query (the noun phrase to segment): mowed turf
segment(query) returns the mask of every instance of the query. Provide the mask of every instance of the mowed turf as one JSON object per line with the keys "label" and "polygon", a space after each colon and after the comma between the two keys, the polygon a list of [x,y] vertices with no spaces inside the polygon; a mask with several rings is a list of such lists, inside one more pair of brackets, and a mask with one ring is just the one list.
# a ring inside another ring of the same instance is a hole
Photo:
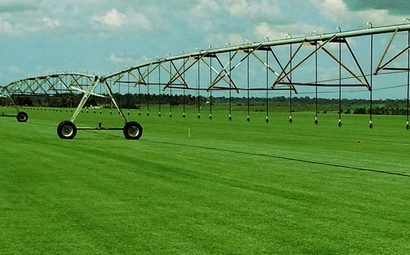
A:
{"label": "mowed turf", "polygon": [[[199,120],[195,109],[190,109],[185,120],[179,108],[175,108],[172,119],[165,113],[160,118],[154,110],[148,118],[144,112],[141,116],[132,110],[128,119],[139,121],[145,130],[142,139],[137,141],[125,140],[121,131],[79,131],[74,140],[60,140],[55,132],[58,123],[71,117],[71,110],[24,109],[29,115],[28,123],[19,123],[13,118],[0,118],[0,254],[410,254],[410,179],[409,160],[410,132],[405,130],[405,116],[374,116],[374,129],[368,129],[368,115],[343,115],[343,127],[337,127],[338,114],[320,114],[318,126],[313,124],[314,113],[293,113],[293,124],[289,124],[287,114],[270,112],[270,124],[265,124],[265,113],[251,112],[251,122],[246,122],[247,112],[234,112],[230,123],[226,109],[214,110],[212,122],[204,109]],[[97,126],[100,121],[103,126],[124,126],[117,113],[109,114],[108,110],[94,112],[81,114],[76,122],[79,126]]]}

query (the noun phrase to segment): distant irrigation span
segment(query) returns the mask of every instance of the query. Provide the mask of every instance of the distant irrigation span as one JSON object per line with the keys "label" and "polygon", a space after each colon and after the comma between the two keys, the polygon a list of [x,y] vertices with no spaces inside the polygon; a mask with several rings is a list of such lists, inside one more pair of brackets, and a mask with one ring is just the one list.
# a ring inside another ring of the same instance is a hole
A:
{"label": "distant irrigation span", "polygon": [[[402,92],[407,100],[407,111],[406,128],[410,129],[409,119],[410,97],[410,20],[406,19],[403,24],[379,27],[374,27],[369,22],[366,29],[347,31],[337,28],[335,33],[318,34],[314,33],[306,37],[294,37],[289,34],[283,39],[249,43],[238,45],[227,44],[222,48],[213,48],[172,56],[152,60],[118,72],[103,76],[97,76],[79,73],[57,73],[21,79],[0,87],[1,97],[8,99],[16,109],[18,115],[1,113],[5,117],[16,117],[19,122],[26,122],[29,116],[24,112],[20,111],[14,100],[20,96],[52,96],[75,95],[81,97],[71,119],[63,121],[57,126],[57,133],[61,139],[73,139],[78,130],[122,130],[126,139],[140,139],[143,130],[141,124],[135,121],[129,121],[115,98],[115,94],[152,95],[180,95],[184,97],[193,96],[197,99],[198,112],[197,117],[201,117],[201,97],[206,97],[212,106],[212,101],[215,97],[222,96],[230,99],[226,117],[232,121],[232,99],[236,97],[247,98],[247,120],[250,121],[250,112],[251,98],[255,96],[266,98],[266,122],[269,123],[269,99],[274,95],[285,93],[289,95],[289,122],[292,123],[292,96],[300,91],[310,91],[316,99],[324,86],[334,93],[339,100],[338,126],[342,127],[342,99],[347,87],[349,91],[366,92],[369,98],[369,107],[372,108],[374,88],[393,80],[405,83],[406,90]],[[116,109],[124,122],[124,127],[106,128],[101,126],[93,127],[77,127],[74,122],[90,97],[107,98]],[[373,127],[372,115],[370,110],[369,128]],[[161,102],[159,102],[158,115],[162,114]],[[318,110],[313,123],[318,124]],[[186,114],[184,106],[181,115],[185,119]],[[212,107],[208,117],[212,120]],[[147,105],[147,115],[150,114],[149,105]]]}

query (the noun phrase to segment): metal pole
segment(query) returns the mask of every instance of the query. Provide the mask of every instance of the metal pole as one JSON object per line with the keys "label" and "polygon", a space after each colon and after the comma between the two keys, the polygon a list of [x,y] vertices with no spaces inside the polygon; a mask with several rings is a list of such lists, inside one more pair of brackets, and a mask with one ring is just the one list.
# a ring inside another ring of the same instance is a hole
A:
{"label": "metal pole", "polygon": [[[410,70],[409,72],[410,64],[410,53],[408,50],[407,55],[407,69],[408,67],[407,76],[407,108],[406,115],[407,113],[406,124],[406,129],[409,130],[410,130],[409,118],[410,104]],[[408,45],[410,45],[410,30],[408,33]]]}
{"label": "metal pole", "polygon": [[[289,123],[291,124],[293,123],[292,114],[292,89],[290,89],[289,92]],[[293,68],[292,64],[293,52],[293,48],[291,43],[290,46],[290,56],[289,69],[292,70]],[[289,78],[289,83],[292,84],[292,79],[293,73],[290,73]]]}
{"label": "metal pole", "polygon": [[[318,86],[315,86],[315,118],[314,122],[317,126],[318,122]],[[315,44],[316,49],[315,56],[315,84],[319,83],[318,82],[318,63],[317,44]]]}
{"label": "metal pole", "polygon": [[148,117],[150,114],[150,102],[151,98],[150,93],[150,73],[149,68],[148,66],[148,71],[147,82],[146,87],[147,85],[147,113],[146,113]]}
{"label": "metal pole", "polygon": [[374,37],[372,34],[370,37],[371,42],[371,46],[370,48],[371,52],[370,69],[370,115],[369,128],[372,129],[373,127],[373,71],[372,73],[373,68],[373,64],[374,48]]}
{"label": "metal pole", "polygon": [[[169,91],[169,102],[170,100],[169,105],[169,117],[172,118],[172,105],[170,99],[171,101],[172,95],[172,86],[170,86]],[[172,62],[170,62],[170,81],[172,78]]]}
{"label": "metal pole", "polygon": [[[186,90],[187,84],[185,84],[185,86],[183,88],[183,118],[186,118]],[[185,82],[186,70],[186,63],[184,60],[183,65],[183,75],[182,75]]]}
{"label": "metal pole", "polygon": [[87,91],[86,90],[78,106],[71,119],[71,123],[72,121],[73,123],[78,116],[85,104],[100,81],[99,77],[95,75],[94,80],[94,81],[89,84]]}
{"label": "metal pole", "polygon": [[[212,90],[209,90],[209,102],[210,108],[209,119],[212,120],[212,109],[213,111],[212,106],[213,103],[212,98]],[[210,64],[209,75],[209,79],[210,83],[212,83],[213,77],[212,72],[213,74],[212,67],[212,58],[210,58]]]}
{"label": "metal pole", "polygon": [[342,60],[342,55],[341,42],[339,42],[339,113],[338,126],[341,127],[342,125],[341,117],[342,111],[342,65],[340,64]]}
{"label": "metal pole", "polygon": [[158,116],[161,117],[161,71],[162,63],[160,67],[159,66],[158,75]]}
{"label": "metal pole", "polygon": [[265,122],[268,123],[269,123],[269,51],[266,51],[266,113]]}
{"label": "metal pole", "polygon": [[201,80],[200,69],[200,61],[198,61],[197,79],[197,118],[200,119],[201,115],[200,117],[201,108],[200,110],[201,105],[200,96],[200,85],[201,81],[200,78]]}
{"label": "metal pole", "polygon": [[[230,74],[230,81],[229,98],[229,115],[228,117],[230,122],[232,119],[232,74]],[[232,53],[233,52],[229,51],[229,70],[231,70],[232,60]]]}

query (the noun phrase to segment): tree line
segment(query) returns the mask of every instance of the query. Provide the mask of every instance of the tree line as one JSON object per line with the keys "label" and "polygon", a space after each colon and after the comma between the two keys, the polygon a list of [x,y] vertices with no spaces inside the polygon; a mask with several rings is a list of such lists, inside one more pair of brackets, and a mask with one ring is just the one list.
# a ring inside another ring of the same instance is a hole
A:
{"label": "tree line", "polygon": [[[311,111],[320,108],[322,112],[331,111],[341,111],[346,114],[368,114],[393,115],[403,115],[407,114],[408,108],[408,102],[404,99],[387,99],[370,101],[366,99],[339,99],[300,97],[288,97],[282,96],[266,98],[258,97],[211,97],[197,96],[189,94],[184,95],[156,94],[117,94],[113,96],[121,108],[128,109],[136,109],[154,104],[178,106],[179,105],[190,105],[195,106],[209,104],[217,105],[248,106],[263,106],[267,104],[281,108],[288,108],[294,111]],[[13,95],[12,97],[15,104],[19,106],[50,107],[67,108],[76,108],[82,98],[82,94],[62,94],[57,96],[34,95]],[[111,100],[95,96],[91,96],[87,102],[86,107],[94,106],[105,107],[111,107]],[[0,105],[11,105],[10,100],[6,98],[0,98]]]}

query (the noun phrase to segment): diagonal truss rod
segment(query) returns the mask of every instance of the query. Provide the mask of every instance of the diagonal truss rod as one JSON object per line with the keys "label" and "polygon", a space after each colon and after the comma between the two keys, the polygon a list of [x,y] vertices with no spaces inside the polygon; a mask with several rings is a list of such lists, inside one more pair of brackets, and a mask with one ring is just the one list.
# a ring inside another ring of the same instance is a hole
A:
{"label": "diagonal truss rod", "polygon": [[[171,86],[175,81],[182,77],[183,74],[185,73],[202,60],[207,54],[206,52],[205,54],[198,56],[191,56],[185,59],[185,61],[178,71],[177,72],[166,85],[164,88],[164,90]],[[189,59],[194,59],[194,62],[192,63],[187,67],[185,65]],[[185,82],[186,87],[190,87],[186,84]]]}
{"label": "diagonal truss rod", "polygon": [[[257,50],[262,47],[262,44],[260,44],[253,48],[241,49],[241,48],[236,51],[227,64],[228,65],[234,59],[235,55],[239,52],[244,52],[246,53],[244,57],[235,65],[232,67],[227,71],[225,68],[222,70],[210,85],[208,89],[209,90],[211,89],[224,78],[228,75],[229,75],[245,61],[251,55],[253,51]],[[225,74],[221,74],[223,73],[222,71],[224,71]]]}
{"label": "diagonal truss rod", "polygon": [[[223,76],[222,80],[229,85],[229,89],[233,89],[237,91],[239,94],[239,90],[235,83],[232,79],[230,75],[227,75],[228,78],[224,77]],[[218,76],[220,72],[208,62],[203,59],[202,61],[211,69],[214,74],[215,72]],[[219,64],[223,69],[226,73],[226,70],[221,61],[217,55],[212,56],[216,59]],[[211,89],[210,85],[208,89],[205,89],[209,92]]]}
{"label": "diagonal truss rod", "polygon": [[363,85],[367,87],[369,91],[370,89],[371,91],[371,86],[370,86],[365,74],[364,74],[363,70],[360,65],[356,57],[349,44],[346,40],[342,41],[345,43],[350,53],[359,69],[362,76],[365,80],[366,81],[362,81],[358,75],[357,75],[350,69],[337,58],[330,52],[324,47],[323,46],[323,51],[324,51],[333,59],[342,67],[348,72],[357,80]]}
{"label": "diagonal truss rod", "polygon": [[336,35],[333,36],[323,43],[313,51],[288,72],[285,71],[291,64],[293,60],[296,56],[306,41],[302,42],[299,46],[297,50],[295,51],[293,55],[288,62],[284,69],[280,75],[274,83],[272,87],[273,88],[282,81],[286,78],[288,77],[305,62],[311,57],[315,54],[327,44],[337,37],[336,36]]}
{"label": "diagonal truss rod", "polygon": [[409,69],[407,68],[388,68],[387,66],[389,65],[396,60],[401,56],[406,53],[406,52],[410,50],[410,45],[408,46],[392,58],[384,64],[381,66],[377,67],[375,74],[377,74],[382,70],[400,70],[409,71]]}

